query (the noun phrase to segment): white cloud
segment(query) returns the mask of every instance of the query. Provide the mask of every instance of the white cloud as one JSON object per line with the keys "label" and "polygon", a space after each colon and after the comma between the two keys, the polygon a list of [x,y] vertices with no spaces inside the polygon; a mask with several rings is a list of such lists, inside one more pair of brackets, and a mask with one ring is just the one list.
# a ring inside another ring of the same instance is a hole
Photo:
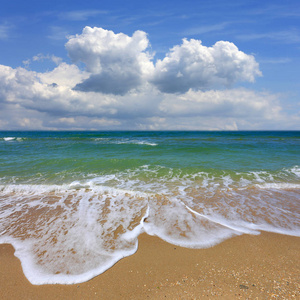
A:
{"label": "white cloud", "polygon": [[2,24],[0,24],[0,40],[3,39],[7,39],[9,36],[9,32],[12,26],[6,23]]}
{"label": "white cloud", "polygon": [[54,55],[44,55],[40,53],[38,54],[31,59],[34,61],[38,61],[49,60],[53,61],[56,65],[58,65],[62,62],[62,58],[58,57]]}
{"label": "white cloud", "polygon": [[26,68],[30,68],[29,67],[32,62],[38,62],[46,60],[50,60],[51,61],[57,65],[58,65],[62,62],[62,58],[58,57],[54,55],[45,55],[41,53],[38,54],[34,56],[30,59],[24,60],[23,63]]}
{"label": "white cloud", "polygon": [[66,40],[67,38],[70,34],[68,30],[63,27],[57,26],[52,26],[48,29],[50,30],[50,35],[49,33],[48,38],[55,41]]}
{"label": "white cloud", "polygon": [[9,67],[0,65],[0,102],[13,104],[17,104],[24,108],[46,113],[53,116],[63,117],[78,116],[98,117],[99,118],[106,117],[111,118],[116,117],[123,118],[129,118],[134,115],[146,115],[153,112],[152,104],[156,102],[141,93],[128,93],[126,97],[88,92],[75,91],[71,88],[88,77],[87,73],[81,71],[74,65],[70,65],[63,63],[50,72],[44,73],[39,73],[21,68],[14,69]]}
{"label": "white cloud", "polygon": [[0,129],[3,130],[42,130],[46,128],[43,125],[43,121],[47,116],[36,111],[32,110],[28,110],[18,104],[8,104],[0,103]]}
{"label": "white cloud", "polygon": [[228,87],[239,81],[248,81],[253,82],[256,76],[260,76],[259,66],[252,55],[248,55],[239,50],[233,43],[220,41],[211,47],[207,47],[202,45],[201,41],[192,39],[188,40],[184,39],[182,45],[174,46],[163,60],[158,60],[153,77],[151,81],[160,91],[168,93],[182,93],[187,91],[191,88],[197,90],[206,89],[225,86]]}
{"label": "white cloud", "polygon": [[265,92],[259,93],[247,89],[239,88],[240,89],[220,90],[212,90],[204,92],[198,90],[197,92],[190,90],[186,93],[175,98],[169,95],[166,96],[160,105],[160,111],[173,117],[194,117],[192,116],[204,117],[209,116],[214,117],[242,119],[261,119],[268,120],[278,118],[281,108],[276,96]]}
{"label": "white cloud", "polygon": [[39,77],[42,81],[44,83],[50,85],[52,85],[66,88],[67,87],[71,89],[73,87],[84,79],[88,78],[89,75],[85,72],[81,71],[76,65],[71,64],[71,65],[64,63],[60,63],[56,68],[51,71],[43,73],[39,73]]}
{"label": "white cloud", "polygon": [[284,64],[292,62],[292,59],[287,57],[281,57],[277,58],[270,58],[262,59],[261,58],[260,63],[265,64]]}
{"label": "white cloud", "polygon": [[204,34],[217,31],[222,31],[231,23],[227,22],[221,22],[223,23],[219,23],[211,25],[194,27],[187,30],[183,32],[184,37],[185,36],[196,35]]}
{"label": "white cloud", "polygon": [[66,48],[73,62],[81,61],[85,63],[87,71],[91,73],[89,78],[76,86],[75,89],[81,91],[92,91],[105,93],[122,95],[142,84],[145,76],[153,70],[153,65],[150,60],[151,56],[149,53],[145,52],[149,44],[146,33],[141,31],[136,31],[131,38],[123,33],[115,34],[114,32],[98,28],[85,27],[81,35],[70,37],[66,45]]}
{"label": "white cloud", "polygon": [[74,11],[64,12],[59,14],[59,18],[64,19],[62,20],[77,21],[84,21],[92,17],[98,16],[102,14],[107,14],[107,12],[106,11],[98,10],[76,10]]}
{"label": "white cloud", "polygon": [[290,29],[292,30],[281,31],[271,32],[256,34],[249,34],[239,35],[236,37],[242,40],[248,41],[260,39],[267,39],[277,41],[281,43],[289,44],[298,43],[300,42],[300,35],[299,31],[295,29]]}

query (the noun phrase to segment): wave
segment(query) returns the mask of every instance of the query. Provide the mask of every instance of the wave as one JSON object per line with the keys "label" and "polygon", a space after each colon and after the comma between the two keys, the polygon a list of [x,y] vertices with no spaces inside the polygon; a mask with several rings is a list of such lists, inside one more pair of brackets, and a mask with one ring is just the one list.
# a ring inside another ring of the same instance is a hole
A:
{"label": "wave", "polygon": [[152,146],[156,146],[159,144],[155,143],[146,141],[140,141],[134,140],[130,141],[131,140],[127,141],[124,141],[116,142],[116,144],[129,144],[144,145]]}
{"label": "wave", "polygon": [[6,142],[11,141],[21,141],[25,140],[25,138],[17,137],[2,137],[4,138],[0,138],[1,141],[1,139]]}
{"label": "wave", "polygon": [[[89,188],[95,188],[98,186],[108,186],[116,188],[146,192],[164,193],[168,193],[172,190],[198,189],[207,193],[222,190],[240,189],[253,187],[260,188],[289,189],[298,189],[300,185],[300,169],[297,165],[290,168],[285,168],[273,171],[257,171],[239,172],[231,170],[219,170],[211,169],[200,171],[194,168],[172,168],[159,165],[144,165],[134,168],[124,168],[124,170],[115,170],[111,173],[108,169],[107,173],[89,173],[76,169],[59,171],[54,174],[45,172],[39,172],[35,174],[9,177],[9,176],[0,177],[0,184],[19,184],[20,187],[23,184],[32,184],[45,182],[45,186],[56,182],[62,187],[61,183],[65,182],[66,189],[75,186]],[[80,165],[71,160],[73,166]],[[51,162],[46,161],[44,164]]]}
{"label": "wave", "polygon": [[292,172],[293,173],[300,178],[300,167],[296,165],[297,166],[292,167],[290,170],[286,170]]}
{"label": "wave", "polygon": [[143,145],[153,146],[157,146],[159,144],[146,140],[129,139],[119,138],[93,138],[94,141],[99,142],[106,144],[121,144],[119,145],[126,144]]}

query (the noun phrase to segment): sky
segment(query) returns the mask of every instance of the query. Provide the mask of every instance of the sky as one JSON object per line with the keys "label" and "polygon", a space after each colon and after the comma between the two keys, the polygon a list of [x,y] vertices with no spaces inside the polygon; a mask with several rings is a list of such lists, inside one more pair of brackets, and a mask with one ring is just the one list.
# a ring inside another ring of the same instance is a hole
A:
{"label": "sky", "polygon": [[0,130],[300,130],[300,0],[277,0],[267,1],[246,0],[210,1],[206,0],[124,1],[83,1],[71,0],[51,1],[51,6],[47,1],[27,0],[9,0],[1,4],[0,17]]}

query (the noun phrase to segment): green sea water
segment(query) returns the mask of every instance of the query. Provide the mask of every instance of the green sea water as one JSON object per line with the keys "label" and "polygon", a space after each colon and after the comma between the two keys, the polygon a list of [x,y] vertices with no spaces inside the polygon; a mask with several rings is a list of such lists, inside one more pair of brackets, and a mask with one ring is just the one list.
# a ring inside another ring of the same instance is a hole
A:
{"label": "green sea water", "polygon": [[258,234],[262,230],[299,236],[300,232],[300,131],[218,132],[138,132],[0,132],[0,243],[9,242],[16,248],[16,254],[21,260],[25,274],[32,283],[72,283],[85,281],[103,272],[121,258],[134,253],[138,247],[137,238],[142,231],[177,245],[196,248],[210,247],[232,236],[245,233]]}
{"label": "green sea water", "polygon": [[[290,170],[300,165],[300,132],[294,132],[10,132],[0,133],[0,162],[1,180],[3,184],[11,182],[22,183],[30,182],[50,184],[61,183],[69,183],[75,180],[80,180],[96,175],[110,175],[128,171],[133,171],[144,166],[161,169],[158,173],[141,172],[139,176],[164,176],[166,172],[171,171],[178,174],[194,174],[198,172],[207,172],[213,175],[217,175],[223,172],[233,175],[239,172],[258,172],[265,171],[275,176],[285,170]],[[285,180],[297,180],[292,173]]]}

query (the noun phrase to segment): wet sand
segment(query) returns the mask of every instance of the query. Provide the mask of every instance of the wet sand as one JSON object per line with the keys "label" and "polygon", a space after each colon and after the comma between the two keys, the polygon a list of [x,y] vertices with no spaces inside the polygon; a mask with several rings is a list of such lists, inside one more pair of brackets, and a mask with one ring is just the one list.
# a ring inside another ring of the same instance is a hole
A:
{"label": "wet sand", "polygon": [[73,285],[45,285],[39,286],[31,285],[23,274],[20,262],[13,254],[15,249],[10,245],[0,245],[0,299],[7,299],[164,299],[295,299],[300,298],[300,238],[263,232],[260,236],[245,235],[232,238],[218,245],[208,249],[187,249],[169,244],[156,237],[152,237],[144,234],[139,237],[139,248],[137,253],[120,261],[104,273],[87,282]]}

